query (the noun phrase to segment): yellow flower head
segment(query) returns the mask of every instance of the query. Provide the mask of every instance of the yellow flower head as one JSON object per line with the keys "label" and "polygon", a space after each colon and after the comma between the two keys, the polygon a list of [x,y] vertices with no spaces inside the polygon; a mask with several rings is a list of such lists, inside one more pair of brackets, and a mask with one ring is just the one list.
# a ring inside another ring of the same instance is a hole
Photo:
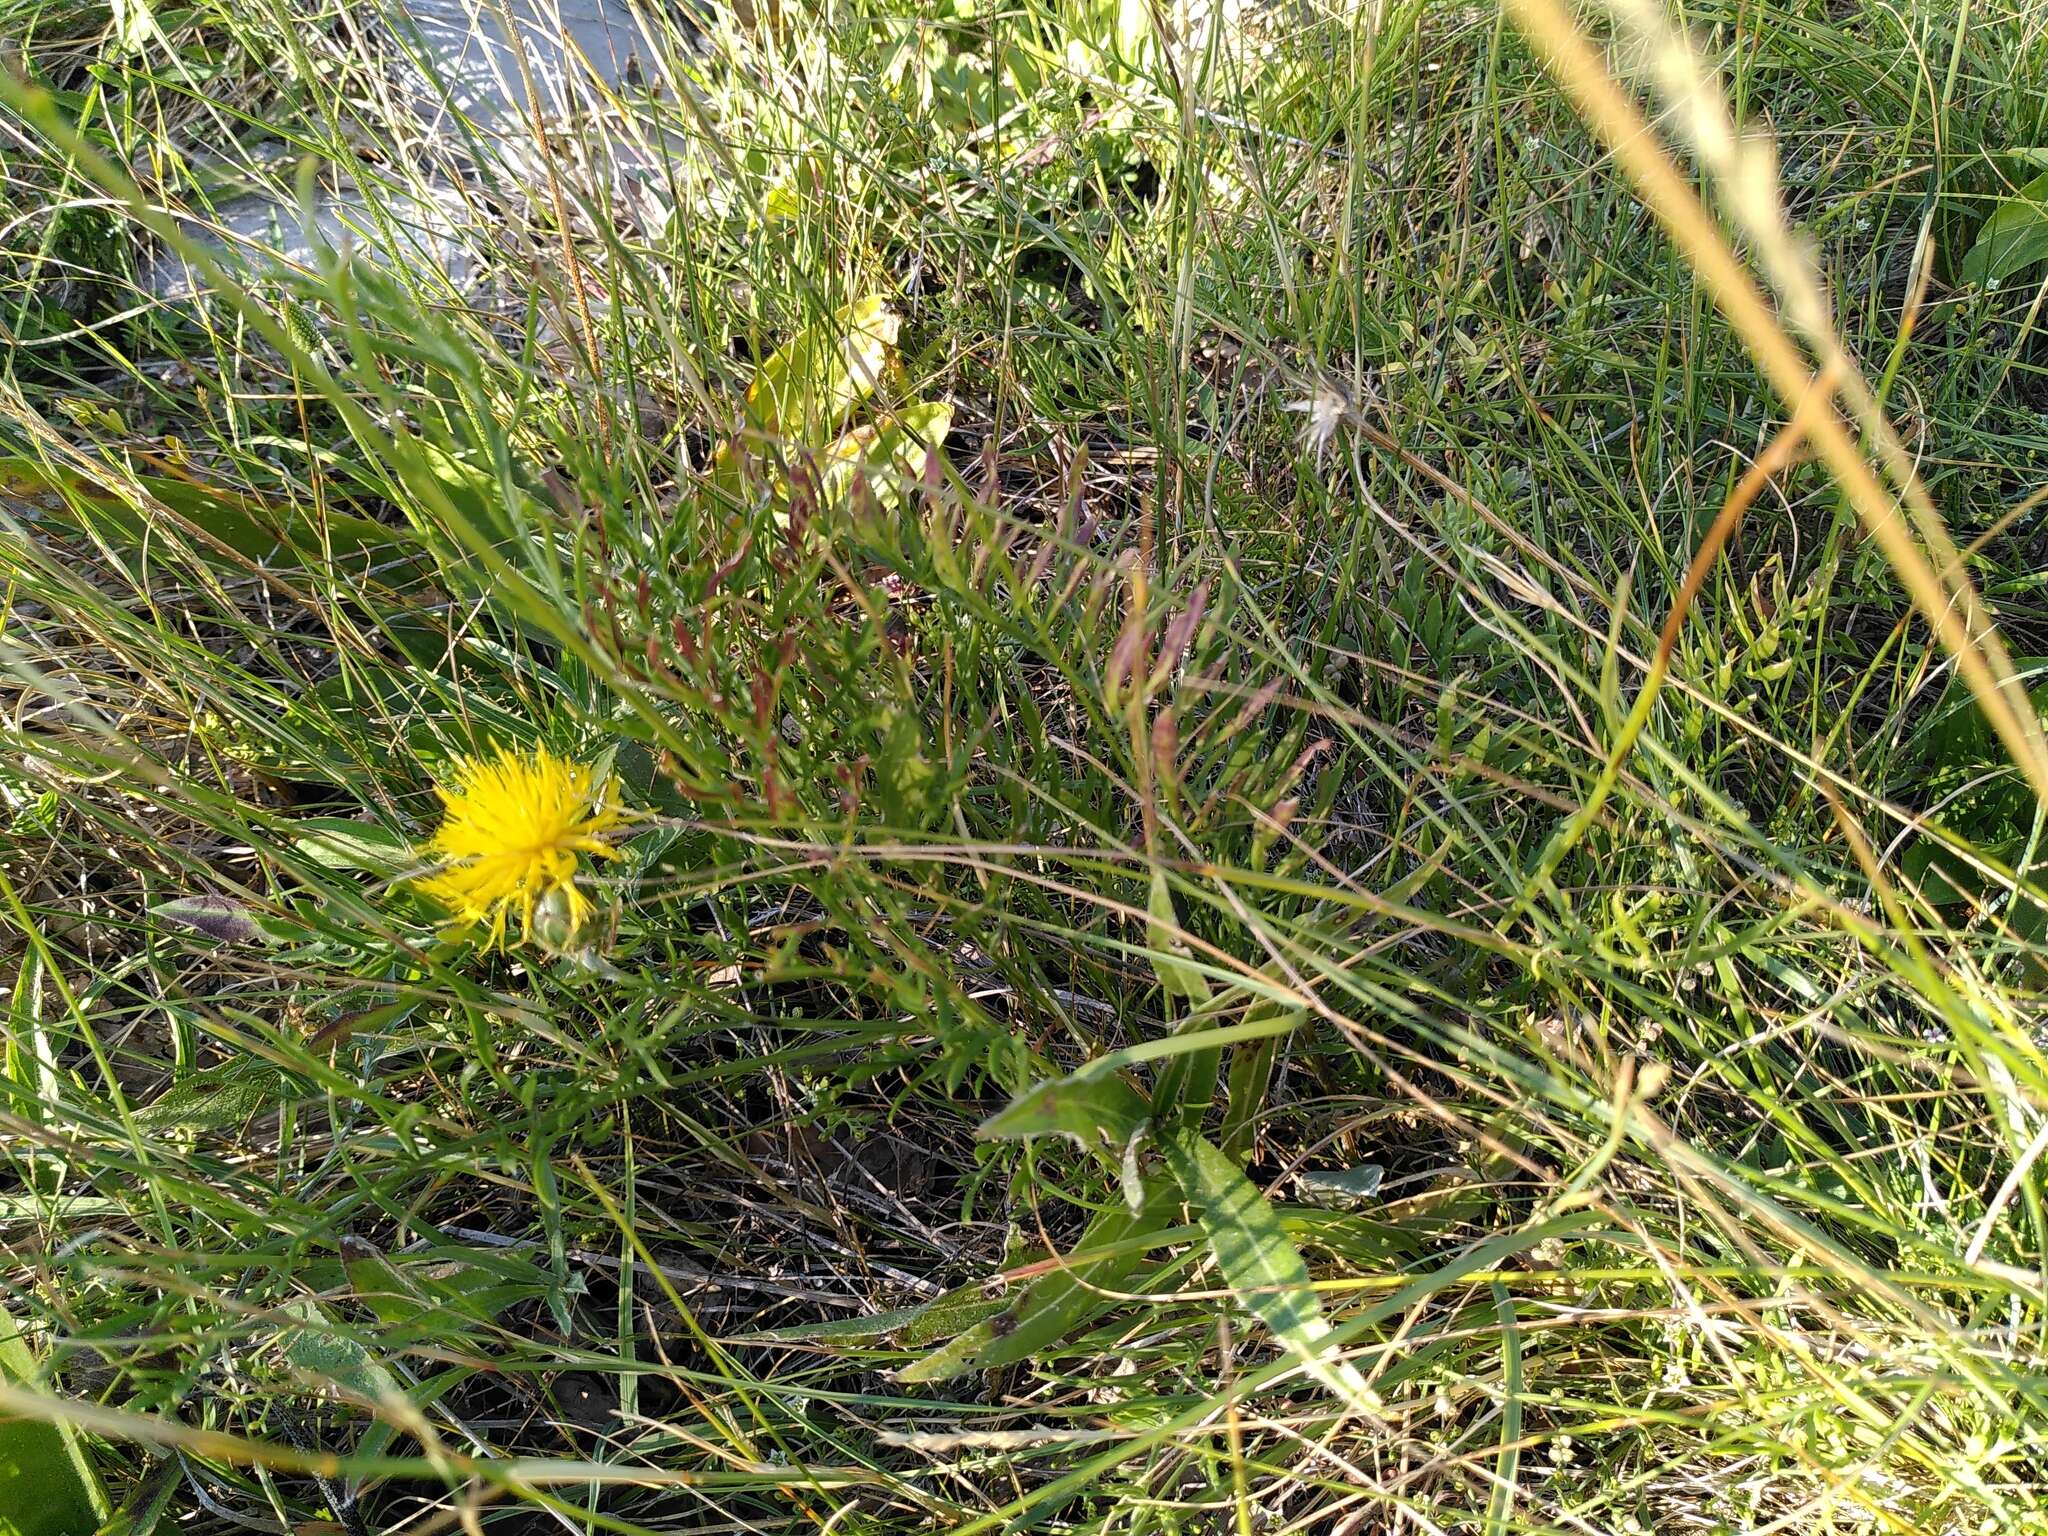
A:
{"label": "yellow flower head", "polygon": [[451,912],[457,926],[487,926],[490,947],[503,943],[509,913],[519,912],[522,936],[531,938],[536,908],[559,895],[569,933],[577,931],[591,906],[575,885],[581,853],[611,859],[619,853],[599,837],[623,822],[612,779],[597,784],[592,768],[558,758],[543,748],[521,755],[501,747],[491,758],[455,758],[451,785],[438,788],[445,816],[429,847],[440,867],[416,881],[420,889]]}

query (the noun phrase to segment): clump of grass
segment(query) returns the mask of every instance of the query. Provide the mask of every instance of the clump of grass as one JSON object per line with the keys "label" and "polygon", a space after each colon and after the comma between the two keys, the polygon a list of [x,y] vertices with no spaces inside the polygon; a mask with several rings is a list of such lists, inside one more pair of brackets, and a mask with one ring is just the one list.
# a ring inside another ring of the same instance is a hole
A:
{"label": "clump of grass", "polygon": [[[1841,27],[1815,6],[1689,12],[1696,59],[1744,121],[1768,120],[1837,339],[1808,328],[1806,363],[1867,359],[1909,458],[1932,586],[1903,584],[1812,443],[1821,411],[1715,314],[1740,250],[1703,211],[1669,247],[1541,61],[1576,46],[1572,88],[1619,111],[1630,49],[1429,5],[1205,15],[1068,7],[732,16],[653,51],[646,86],[552,124],[523,182],[462,152],[426,165],[352,20],[200,5],[125,39],[97,11],[15,5],[32,89],[7,88],[4,311],[7,1031],[0,1276],[33,1358],[0,1407],[68,1425],[131,1528],[1269,1531],[2036,1531],[2043,1299],[2040,815],[1956,661],[1977,657],[2013,741],[2032,740],[2038,349],[2026,295],[1957,291],[1947,264],[1998,182],[1968,157],[2039,141],[2026,18],[1948,12]],[[164,304],[132,285],[146,242],[192,245],[200,148],[256,161],[266,131],[387,209],[439,186],[472,282],[350,248]],[[421,889],[453,765],[501,749],[615,782],[625,814],[576,872],[577,920],[485,945]],[[1978,593],[1958,649],[1929,593]],[[1689,199],[1668,159],[1620,167]]]}

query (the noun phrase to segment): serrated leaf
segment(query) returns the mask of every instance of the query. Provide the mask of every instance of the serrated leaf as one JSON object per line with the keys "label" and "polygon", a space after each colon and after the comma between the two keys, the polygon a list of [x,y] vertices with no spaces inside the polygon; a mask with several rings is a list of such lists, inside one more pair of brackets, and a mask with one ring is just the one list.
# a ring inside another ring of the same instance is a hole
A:
{"label": "serrated leaf", "polygon": [[[36,1419],[0,1417],[0,1536],[91,1536],[111,1511],[107,1497],[74,1431],[65,1425]],[[36,1384],[35,1362],[11,1314],[0,1309],[0,1380],[12,1385]]]}
{"label": "serrated leaf", "polygon": [[1160,1147],[1167,1166],[1207,1236],[1221,1274],[1243,1304],[1315,1379],[1354,1405],[1363,1406],[1369,1397],[1365,1380],[1346,1361],[1326,1359],[1320,1345],[1330,1332],[1304,1260],[1287,1235],[1277,1210],[1222,1151],[1192,1130],[1179,1130],[1162,1139]]}
{"label": "serrated leaf", "polygon": [[2003,201],[1985,222],[1958,267],[1958,280],[1967,283],[1997,282],[2048,256],[2048,173],[2041,174]]}

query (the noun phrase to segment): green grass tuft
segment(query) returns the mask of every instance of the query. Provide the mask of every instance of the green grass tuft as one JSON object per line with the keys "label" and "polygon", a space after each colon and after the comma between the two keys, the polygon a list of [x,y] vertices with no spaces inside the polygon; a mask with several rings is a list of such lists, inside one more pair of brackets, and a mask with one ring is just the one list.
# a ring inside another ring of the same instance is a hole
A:
{"label": "green grass tuft", "polygon": [[[0,1384],[0,1412],[70,1422],[129,1530],[1259,1533],[2044,1532],[2037,1440],[2048,1397],[2048,904],[2040,807],[1823,467],[1797,458],[1769,483],[1692,601],[1639,738],[1602,785],[1693,554],[1785,417],[1747,351],[1504,14],[1449,5],[744,7],[650,42],[636,84],[481,168],[458,133],[430,151],[352,8],[1,2],[0,383],[0,973],[0,1289],[34,1356]],[[2047,441],[2039,266],[1979,288],[1958,264],[2048,139],[2042,28],[2028,9],[1771,4],[1686,11],[1739,119],[1775,133],[1782,198],[1826,274],[1835,321],[1887,408],[2029,687],[2048,682],[2037,491]],[[542,745],[615,778],[631,822],[581,876],[593,918],[489,953],[418,889],[452,758]],[[204,299],[152,297],[149,267],[248,187],[360,198],[359,235],[300,264],[212,271]],[[457,277],[373,254],[430,197]]]}

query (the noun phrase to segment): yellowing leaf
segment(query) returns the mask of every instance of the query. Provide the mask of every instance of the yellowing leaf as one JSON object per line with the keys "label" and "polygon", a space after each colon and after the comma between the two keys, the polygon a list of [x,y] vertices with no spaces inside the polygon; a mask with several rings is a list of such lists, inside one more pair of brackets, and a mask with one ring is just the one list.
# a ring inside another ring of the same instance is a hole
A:
{"label": "yellowing leaf", "polygon": [[787,179],[775,183],[770,187],[764,199],[761,217],[763,223],[771,223],[787,219],[796,219],[800,210],[799,199],[795,187]]}
{"label": "yellowing leaf", "polygon": [[821,463],[822,502],[835,506],[850,494],[856,469],[863,473],[869,490],[883,507],[899,506],[906,487],[914,486],[924,474],[927,454],[937,452],[951,428],[953,408],[941,402],[917,402],[874,422],[857,426],[842,434],[823,455]]}
{"label": "yellowing leaf", "polygon": [[815,442],[845,419],[849,412],[872,392],[891,358],[902,321],[882,297],[872,296],[842,308],[829,317],[806,327],[765,361],[746,395],[747,427],[756,433],[788,436]]}

